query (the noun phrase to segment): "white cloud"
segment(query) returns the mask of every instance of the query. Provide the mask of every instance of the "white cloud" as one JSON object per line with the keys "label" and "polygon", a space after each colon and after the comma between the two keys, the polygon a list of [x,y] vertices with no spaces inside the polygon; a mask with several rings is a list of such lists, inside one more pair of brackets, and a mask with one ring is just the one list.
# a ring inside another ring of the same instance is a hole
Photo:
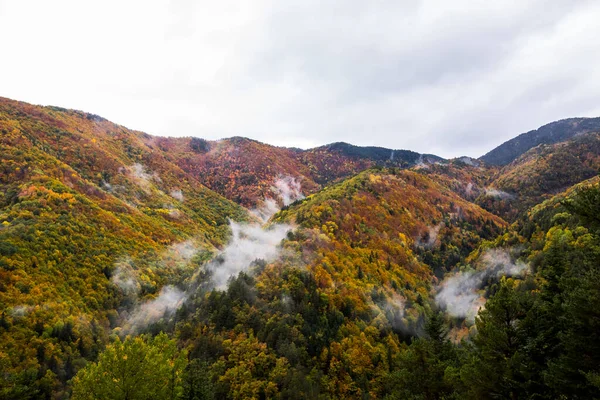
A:
{"label": "white cloud", "polygon": [[172,244],[168,249],[166,256],[178,258],[188,263],[198,252],[198,248],[191,239],[186,241]]}
{"label": "white cloud", "polygon": [[126,168],[126,170],[130,178],[132,178],[135,183],[147,193],[151,192],[152,185],[152,181],[160,182],[161,180],[159,176],[155,173],[148,172],[143,165],[138,163],[134,163],[134,164]]}
{"label": "white cloud", "polygon": [[137,275],[132,266],[132,261],[129,259],[125,259],[117,262],[115,266],[115,269],[111,278],[111,282],[120,288],[124,294],[137,296],[141,288],[137,278]]}
{"label": "white cloud", "polygon": [[485,188],[485,193],[487,196],[494,197],[502,199],[513,199],[515,196],[509,193],[493,188]]}
{"label": "white cloud", "polygon": [[303,195],[300,182],[293,177],[289,176],[286,176],[276,179],[273,190],[281,200],[285,206],[289,205],[293,202],[304,198],[306,196]]}
{"label": "white cloud", "polygon": [[256,217],[265,224],[275,213],[277,213],[280,209],[275,199],[268,198],[264,200],[257,208],[250,210],[250,213]]}
{"label": "white cloud", "polygon": [[[302,192],[300,181],[293,177],[289,176],[280,176],[275,180],[274,185],[270,188],[274,196],[285,206],[286,206],[297,200],[305,198],[304,194]],[[249,211],[261,221],[265,223],[277,212],[280,210],[277,200],[267,197],[261,202],[257,208]]]}
{"label": "white cloud", "polygon": [[181,190],[172,190],[170,194],[171,196],[172,197],[181,202],[183,202],[185,199],[183,194]]}
{"label": "white cloud", "polygon": [[259,224],[242,224],[231,221],[230,224],[232,231],[232,236],[228,244],[214,261],[208,264],[207,269],[212,272],[212,281],[217,289],[224,289],[230,277],[232,277],[249,268],[253,262],[259,259],[268,262],[275,260],[280,254],[280,244],[292,227],[285,224],[276,224],[267,229],[263,229]]}
{"label": "white cloud", "polygon": [[502,276],[519,276],[525,273],[529,268],[526,264],[519,260],[513,262],[510,254],[507,250],[501,249],[489,249],[480,257],[481,265],[480,269],[462,272],[447,276],[438,288],[438,291],[435,297],[436,302],[447,311],[450,315],[466,318],[472,322],[480,308],[484,306],[486,300],[479,291],[483,288],[486,281],[492,277],[498,278]]}
{"label": "white cloud", "polygon": [[440,229],[444,226],[444,223],[440,223],[436,225],[428,227],[425,235],[418,236],[416,239],[417,244],[426,248],[431,248],[436,246],[439,233]]}
{"label": "white cloud", "polygon": [[19,305],[13,307],[8,310],[9,314],[13,317],[22,317],[26,315],[32,308],[31,306],[23,305]]}
{"label": "white cloud", "polygon": [[176,311],[186,298],[186,293],[172,286],[164,286],[157,297],[138,306],[134,310],[126,321],[124,328],[126,332],[134,332],[144,328],[150,324],[154,323]]}
{"label": "white cloud", "polygon": [[[248,269],[256,260],[273,261],[282,254],[280,244],[292,227],[285,224],[274,225],[267,229],[263,229],[259,224],[244,224],[230,221],[232,235],[229,242],[212,261],[197,270],[205,269],[211,272],[211,285],[219,290],[225,290],[229,279]],[[126,333],[139,331],[165,317],[169,317],[174,312],[185,302],[196,286],[192,286],[183,291],[173,286],[164,286],[158,296],[153,299],[139,303],[125,319],[122,330]],[[162,262],[169,266],[172,260],[189,263],[199,250],[193,241],[189,240],[184,242],[176,243],[166,248]],[[138,295],[140,287],[134,272],[128,262],[120,262],[111,281],[120,287],[127,294]]]}

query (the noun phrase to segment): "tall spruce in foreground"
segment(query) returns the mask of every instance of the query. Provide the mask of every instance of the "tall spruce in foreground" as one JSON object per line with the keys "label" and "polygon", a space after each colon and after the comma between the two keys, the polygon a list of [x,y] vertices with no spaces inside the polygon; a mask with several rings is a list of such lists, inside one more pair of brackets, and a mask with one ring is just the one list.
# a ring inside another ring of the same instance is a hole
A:
{"label": "tall spruce in foreground", "polygon": [[447,398],[453,393],[453,383],[448,377],[447,371],[451,371],[458,366],[458,355],[455,347],[448,339],[448,329],[442,313],[432,313],[429,317],[425,326],[425,336],[414,340],[408,349],[397,356],[395,368],[388,380],[388,399],[404,398],[429,400]]}
{"label": "tall spruce in foreground", "polygon": [[508,280],[501,282],[499,290],[487,302],[484,310],[479,313],[477,324],[478,331],[473,340],[474,346],[461,370],[462,396],[477,398],[591,399],[600,397],[600,241],[598,234],[598,218],[600,191],[598,184],[580,189],[561,204],[574,215],[566,213],[557,214],[561,207],[555,208],[554,226],[542,230],[543,246],[535,263],[535,281],[515,282]]}
{"label": "tall spruce in foreground", "polygon": [[520,394],[527,392],[533,370],[527,350],[528,336],[524,324],[527,315],[532,306],[533,299],[530,293],[519,289],[518,283],[508,279],[503,279],[500,283],[496,294],[486,303],[485,308],[479,313],[476,323],[478,333],[473,340],[474,347],[461,371],[461,375],[466,391],[466,397],[475,399],[488,398],[502,398],[513,399],[520,398]]}

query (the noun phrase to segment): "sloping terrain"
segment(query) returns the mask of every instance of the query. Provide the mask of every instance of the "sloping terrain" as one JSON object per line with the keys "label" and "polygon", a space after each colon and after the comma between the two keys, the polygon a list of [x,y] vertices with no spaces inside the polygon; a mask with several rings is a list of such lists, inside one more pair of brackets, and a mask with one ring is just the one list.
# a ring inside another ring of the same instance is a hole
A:
{"label": "sloping terrain", "polygon": [[486,192],[489,183],[501,168],[489,165],[483,162],[466,157],[462,157],[441,162],[437,162],[412,168],[444,186],[450,189],[463,198],[469,201],[473,201]]}
{"label": "sloping terrain", "polygon": [[540,145],[530,150],[511,163],[500,170],[488,183],[488,191],[484,193],[477,199],[477,203],[511,221],[531,207],[576,184],[597,175],[600,165],[600,133],[589,133],[577,136],[570,140],[552,145]]}
{"label": "sloping terrain", "polygon": [[207,186],[231,200],[250,208],[256,207],[266,198],[281,200],[274,184],[278,179],[293,179],[303,194],[312,194],[327,184],[353,175],[375,165],[401,167],[405,168],[419,163],[440,161],[440,157],[403,150],[394,150],[376,147],[360,147],[342,143],[337,143],[312,149],[304,150],[277,147],[240,137],[211,141],[195,138],[170,138],[148,137],[146,143],[164,151],[165,156]]}
{"label": "sloping terrain", "polygon": [[467,255],[484,238],[492,238],[507,225],[502,219],[465,200],[452,191],[420,173],[398,169],[376,169],[365,171],[338,184],[329,187],[285,209],[275,216],[275,221],[293,221],[304,227],[322,228],[334,236],[339,242],[348,244],[352,249],[363,248],[381,250],[388,248],[383,243],[405,246],[415,250],[425,264],[436,273],[441,273]]}
{"label": "sloping terrain", "polygon": [[[2,371],[10,371],[10,378],[0,384],[2,391],[6,385],[21,398],[42,396],[33,387],[43,379],[49,390],[59,382],[68,380],[85,358],[97,352],[106,342],[106,329],[125,317],[117,312],[127,307],[130,291],[143,298],[157,295],[163,285],[181,274],[179,268],[186,265],[191,251],[200,255],[210,253],[228,238],[228,219],[241,220],[248,217],[245,210],[202,185],[192,177],[143,144],[141,133],[131,131],[90,114],[47,107],[38,107],[3,99],[0,103],[0,307],[3,323],[0,333],[0,363]],[[132,275],[139,284],[130,285]]]}
{"label": "sloping terrain", "polygon": [[[381,398],[386,390],[384,379],[391,372],[393,356],[410,341],[410,337],[422,333],[425,316],[431,311],[430,292],[437,280],[432,265],[439,263],[439,271],[467,254],[484,238],[492,239],[506,228],[505,222],[419,173],[397,169],[370,169],[291,204],[273,217],[271,225],[292,224],[297,226],[283,241],[280,259],[266,263],[258,263],[254,269],[231,281],[226,292],[199,293],[187,307],[184,321],[180,322],[179,336],[194,356],[211,365],[210,372],[221,377],[215,387],[216,398],[250,389],[249,382],[254,382],[257,393],[266,393],[269,386],[273,397],[290,398]],[[258,352],[262,355],[255,361],[252,355]],[[244,378],[238,373],[246,370]]]}
{"label": "sloping terrain", "polygon": [[406,150],[395,150],[378,147],[360,147],[345,143],[334,143],[308,150],[299,153],[299,158],[302,163],[308,166],[315,181],[321,184],[326,184],[341,178],[350,176],[375,165],[380,166],[405,168],[421,163],[432,163],[443,159],[434,155],[422,154]]}
{"label": "sloping terrain", "polygon": [[453,345],[448,339],[447,326],[437,315],[430,318],[426,335],[414,341],[406,350],[399,353],[388,382],[389,398],[461,398],[471,399],[494,398],[597,398],[600,394],[600,388],[595,379],[600,373],[599,329],[600,283],[600,189],[597,177],[581,183],[537,205],[524,217],[511,226],[510,230],[492,242],[488,242],[469,257],[470,268],[464,267],[447,276],[438,291],[436,301],[441,303],[452,324],[465,315],[463,309],[472,307],[478,317],[471,319],[471,328],[465,337],[470,344]]}
{"label": "sloping terrain", "polygon": [[493,165],[504,165],[508,164],[529,150],[541,144],[552,144],[567,140],[584,133],[600,131],[600,118],[570,118],[550,123],[539,128],[520,135],[502,144],[481,157],[481,160]]}
{"label": "sloping terrain", "polygon": [[297,180],[305,193],[311,193],[319,189],[319,185],[313,181],[309,168],[298,162],[296,150],[272,146],[244,138],[233,138],[216,141],[210,141],[194,138],[168,138],[150,137],[148,142],[165,152],[166,156],[184,170],[207,186],[233,201],[251,208],[256,207],[259,202],[266,198],[273,198],[279,200],[273,189],[274,183],[278,178],[291,177]]}
{"label": "sloping terrain", "polygon": [[[600,190],[596,174],[600,166],[600,134],[589,132],[569,136],[558,122],[545,137],[570,137],[531,148],[504,167],[465,157],[449,160],[413,152],[336,143],[310,150],[281,148],[238,137],[214,141],[192,138],[160,138],[124,128],[93,114],[0,99],[0,399],[97,399],[94,387],[102,384],[102,393],[112,393],[127,380],[137,386],[139,365],[153,366],[160,382],[143,382],[147,393],[168,393],[175,398],[316,398],[518,398],[598,398],[599,328]],[[262,226],[248,210],[270,201]],[[575,119],[568,125],[585,132],[593,121]],[[470,340],[470,345],[456,345],[449,340]]]}

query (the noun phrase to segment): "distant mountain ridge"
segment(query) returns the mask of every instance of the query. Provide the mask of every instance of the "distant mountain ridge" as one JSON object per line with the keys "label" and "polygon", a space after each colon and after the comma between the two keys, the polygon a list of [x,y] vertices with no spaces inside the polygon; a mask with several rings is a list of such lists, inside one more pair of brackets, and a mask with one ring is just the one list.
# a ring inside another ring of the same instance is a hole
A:
{"label": "distant mountain ridge", "polygon": [[306,150],[274,146],[243,137],[235,137],[212,141],[198,138],[185,137],[181,138],[147,136],[146,145],[157,147],[174,163],[208,187],[229,199],[250,208],[256,207],[264,198],[273,197],[272,188],[273,182],[282,177],[293,177],[300,181],[304,194],[311,194],[332,182],[349,177],[366,169],[377,166],[406,168],[425,163],[433,163],[446,160],[435,155],[423,154],[408,150],[400,150],[369,146],[363,147],[341,142],[334,143]]}
{"label": "distant mountain ridge", "polygon": [[438,156],[431,154],[423,154],[409,150],[393,149],[376,146],[358,146],[343,142],[336,142],[308,150],[305,151],[309,151],[319,149],[325,149],[342,153],[348,156],[353,157],[369,159],[380,162],[393,161],[397,159],[411,163],[417,163],[421,157],[425,158],[432,161],[443,161],[444,159]]}
{"label": "distant mountain ridge", "polygon": [[595,118],[570,118],[557,121],[547,124],[539,128],[520,135],[506,142],[480,157],[480,160],[493,165],[507,165],[532,148],[542,144],[553,144],[565,141],[577,135],[596,131],[600,131],[600,117]]}

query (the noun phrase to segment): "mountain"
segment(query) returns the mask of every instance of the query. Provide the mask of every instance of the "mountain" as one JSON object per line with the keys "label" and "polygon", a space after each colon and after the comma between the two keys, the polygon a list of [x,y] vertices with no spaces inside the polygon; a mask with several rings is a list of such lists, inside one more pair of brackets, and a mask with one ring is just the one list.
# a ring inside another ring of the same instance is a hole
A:
{"label": "mountain", "polygon": [[598,343],[600,288],[598,281],[600,253],[600,188],[597,176],[568,189],[536,206],[524,217],[515,222],[507,232],[490,242],[486,242],[465,260],[465,265],[446,276],[435,298],[444,306],[445,313],[455,319],[469,309],[477,314],[462,337],[468,344],[452,345],[447,338],[448,325],[435,316],[430,317],[426,335],[412,343],[398,359],[395,369],[388,382],[390,398],[407,398],[416,397],[481,399],[486,398],[597,398],[600,394],[599,386],[590,377],[599,375],[600,353]]}
{"label": "mountain", "polygon": [[[198,138],[162,138],[131,130],[89,113],[0,99],[0,399],[190,398],[304,399],[373,398],[598,398],[600,303],[600,188],[596,174],[600,166],[600,134],[591,131],[531,147],[503,166],[467,157],[448,160],[409,151],[336,143],[308,150],[272,146],[242,137],[210,141]],[[591,129],[584,120],[576,119],[580,129]]]}
{"label": "mountain", "polygon": [[600,118],[570,118],[550,123],[539,128],[520,135],[502,144],[481,157],[480,159],[492,165],[504,165],[508,164],[532,148],[542,144],[552,144],[567,140],[581,134],[600,131]]}
{"label": "mountain", "polygon": [[324,185],[341,178],[350,176],[362,170],[375,166],[397,167],[404,168],[422,163],[432,163],[443,160],[439,156],[418,153],[406,150],[395,150],[378,147],[361,147],[339,142],[301,152],[299,156],[302,163],[308,165],[315,181]]}
{"label": "mountain", "polygon": [[[393,160],[384,160],[393,150],[337,145],[305,151],[271,146],[243,138],[234,138],[213,142],[190,138],[175,139],[155,137],[120,126],[93,114],[56,107],[41,107],[2,98],[0,102],[0,307],[0,364],[6,373],[0,385],[2,396],[68,396],[65,384],[88,359],[93,359],[108,341],[108,335],[134,323],[140,312],[146,312],[143,306],[168,296],[179,298],[184,295],[173,284],[180,285],[230,239],[230,221],[251,220],[247,210],[235,203],[253,207],[267,197],[283,196],[282,192],[272,192],[279,179],[290,179],[285,185],[298,181],[297,193],[281,204],[300,197],[300,192],[315,193],[326,183],[341,179],[378,164],[409,166],[421,158],[417,153],[402,152]],[[427,286],[429,268],[411,255],[424,277],[415,280]],[[210,187],[231,198],[227,199]]]}
{"label": "mountain", "polygon": [[417,172],[391,168],[367,170],[337,184],[328,187],[284,209],[273,217],[275,222],[295,222],[302,227],[321,228],[330,233],[332,237],[353,249],[368,248],[385,254],[394,244],[413,248],[418,256],[432,271],[440,276],[462,258],[467,256],[483,239],[490,239],[502,231],[507,225],[505,221],[462,198],[448,188]]}
{"label": "mountain", "polygon": [[438,162],[416,166],[411,169],[427,176],[433,180],[453,191],[464,199],[473,202],[482,194],[486,192],[486,189],[490,182],[498,172],[500,168],[468,157],[462,157],[441,162]]}
{"label": "mountain", "polygon": [[249,217],[244,209],[207,188],[157,152],[144,144],[145,134],[124,128],[91,114],[51,107],[39,107],[0,98],[0,311],[2,322],[0,330],[0,369],[11,378],[0,382],[0,397],[4,398],[7,384],[14,398],[41,397],[38,381],[46,375],[48,385],[68,381],[85,358],[97,353],[106,342],[108,329],[122,323],[128,316],[122,312],[133,299],[155,297],[167,283],[180,279],[191,257],[206,257],[227,240],[229,220],[244,220]]}
{"label": "mountain", "polygon": [[298,191],[307,194],[313,193],[331,182],[350,176],[375,165],[386,166],[408,167],[421,162],[435,162],[443,159],[433,155],[422,155],[413,151],[388,149],[377,147],[362,147],[341,143],[336,143],[312,149],[303,150],[273,146],[249,139],[238,137],[213,141],[196,138],[173,138],[147,137],[147,144],[164,151],[165,156],[208,187],[243,206],[251,208],[258,207],[265,198],[279,199],[280,195],[274,185],[279,180],[293,180],[298,186]]}
{"label": "mountain", "polygon": [[531,207],[576,184],[597,175],[600,168],[600,133],[587,133],[578,135],[566,141],[548,145],[543,144],[531,149],[495,173],[488,182],[486,191],[477,198],[476,202],[485,208],[502,216],[508,220],[512,221]]}
{"label": "mountain", "polygon": [[271,387],[273,398],[383,398],[386,392],[385,379],[393,368],[394,354],[401,352],[412,336],[419,334],[432,306],[428,299],[439,274],[477,246],[482,239],[492,239],[506,228],[505,222],[419,173],[395,168],[372,168],[337,183],[292,204],[273,216],[270,227],[295,226],[282,242],[280,259],[269,262],[259,262],[248,273],[231,280],[226,292],[200,292],[179,316],[180,338],[193,356],[212,366],[210,371],[222,377],[214,390],[216,398],[225,398],[229,393],[242,391],[249,382]]}
{"label": "mountain", "polygon": [[320,186],[313,181],[309,168],[298,161],[298,150],[272,146],[249,139],[238,137],[216,141],[211,141],[195,138],[172,138],[148,137],[147,143],[164,152],[165,156],[189,174],[193,176],[208,187],[235,202],[249,208],[255,207],[264,199],[269,197],[278,200],[278,193],[274,191],[275,181],[279,178],[292,177],[300,183],[303,192],[310,193],[316,191]]}

